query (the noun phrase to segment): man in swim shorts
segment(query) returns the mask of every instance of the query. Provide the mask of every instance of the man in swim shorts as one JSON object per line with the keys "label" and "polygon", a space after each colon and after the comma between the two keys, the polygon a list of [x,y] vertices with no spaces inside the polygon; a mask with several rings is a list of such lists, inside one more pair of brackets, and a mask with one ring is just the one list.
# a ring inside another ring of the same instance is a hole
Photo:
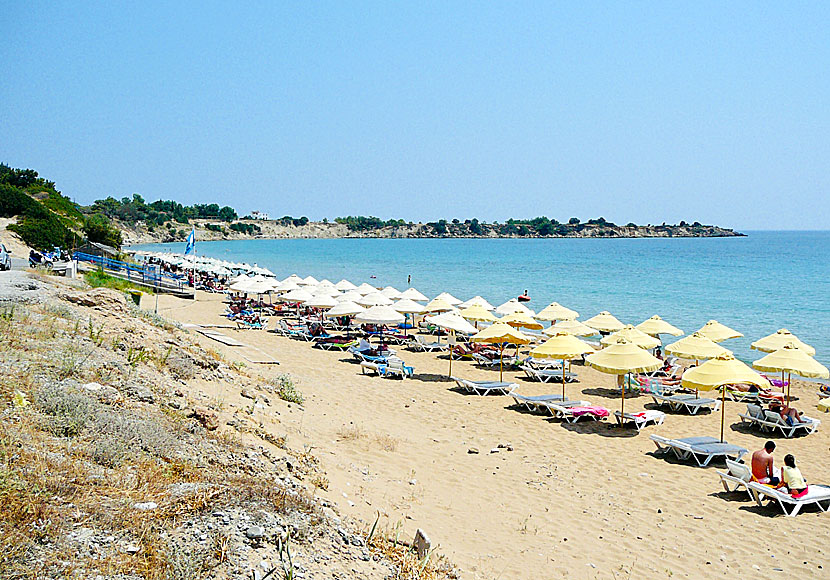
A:
{"label": "man in swim shorts", "polygon": [[763,449],[754,452],[751,458],[751,468],[753,476],[759,483],[776,486],[780,483],[780,479],[774,475],[772,454],[776,446],[773,441],[767,441]]}

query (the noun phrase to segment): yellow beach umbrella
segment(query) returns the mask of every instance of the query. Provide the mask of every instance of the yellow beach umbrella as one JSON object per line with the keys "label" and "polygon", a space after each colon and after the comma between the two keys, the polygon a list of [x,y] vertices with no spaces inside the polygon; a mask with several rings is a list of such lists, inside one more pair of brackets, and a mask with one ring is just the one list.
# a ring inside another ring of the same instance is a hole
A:
{"label": "yellow beach umbrella", "polygon": [[730,328],[715,320],[710,320],[697,331],[714,342],[721,342],[728,339],[744,337],[743,334],[735,330]]}
{"label": "yellow beach umbrella", "polygon": [[694,360],[709,359],[728,352],[728,350],[714,342],[699,332],[696,332],[664,347],[665,352],[684,359]]}
{"label": "yellow beach umbrella", "polygon": [[534,358],[550,358],[562,360],[562,390],[563,399],[565,396],[565,361],[573,359],[586,353],[594,351],[593,347],[582,341],[575,336],[565,332],[559,332],[554,335],[544,343],[530,351],[530,356]]}
{"label": "yellow beach umbrella", "polygon": [[663,334],[667,334],[675,336],[680,336],[684,334],[682,330],[674,326],[667,322],[658,315],[655,315],[636,326],[637,329],[649,335],[656,336]]}
{"label": "yellow beach umbrella", "polygon": [[615,338],[620,337],[624,338],[642,348],[647,349],[654,349],[662,343],[657,339],[639,330],[632,325],[626,325],[622,329],[602,338],[600,343],[605,346],[615,343]]}
{"label": "yellow beach umbrella", "polygon": [[500,345],[500,380],[503,380],[503,353],[506,344],[512,344],[516,345],[527,344],[531,342],[531,338],[509,325],[500,321],[480,331],[469,339],[472,342],[481,342]]}
{"label": "yellow beach umbrella", "polygon": [[[621,376],[633,372],[649,372],[659,369],[662,365],[661,361],[642,348],[622,337],[616,337],[613,343],[599,351],[586,357],[586,362],[591,366],[605,373]],[[621,413],[624,413],[625,388],[623,384],[621,390],[622,394]],[[621,425],[626,423],[622,420]]]}
{"label": "yellow beach umbrella", "polygon": [[623,328],[624,324],[621,322],[608,311],[603,311],[595,316],[583,322],[584,324],[597,330],[604,332],[613,332]]}
{"label": "yellow beach umbrella", "polygon": [[544,326],[527,314],[521,312],[517,312],[505,316],[500,319],[499,322],[505,323],[517,328],[525,328],[533,330],[540,330]]}
{"label": "yellow beach umbrella", "polygon": [[577,336],[592,336],[598,334],[597,330],[586,325],[576,320],[562,320],[547,328],[545,328],[542,332],[547,335],[552,336],[560,332],[565,332]]}
{"label": "yellow beach umbrella", "polygon": [[[736,359],[732,354],[727,351],[683,373],[681,383],[684,388],[709,391],[717,389],[726,385],[747,383],[756,385],[760,388],[769,388],[770,384],[767,380],[744,363]],[[724,436],[726,389],[722,388],[722,412],[721,433],[720,438],[723,443]]]}
{"label": "yellow beach umbrella", "polygon": [[803,342],[788,330],[783,328],[772,334],[751,343],[751,348],[759,351],[771,353],[782,348],[789,343],[794,344],[799,349],[811,356],[815,356],[816,352],[813,347]]}
{"label": "yellow beach umbrella", "polygon": [[561,305],[556,302],[552,302],[534,317],[538,320],[546,321],[573,320],[579,317],[579,313]]}
{"label": "yellow beach umbrella", "polygon": [[[774,352],[763,357],[752,364],[753,368],[766,372],[786,372],[790,374],[794,373],[800,376],[810,378],[830,378],[830,371],[806,352],[797,347],[794,343],[790,342]],[[791,376],[787,384],[787,403],[789,405]]]}
{"label": "yellow beach umbrella", "polygon": [[494,322],[498,319],[485,307],[478,304],[473,304],[473,305],[463,309],[459,313],[464,319],[480,322]]}

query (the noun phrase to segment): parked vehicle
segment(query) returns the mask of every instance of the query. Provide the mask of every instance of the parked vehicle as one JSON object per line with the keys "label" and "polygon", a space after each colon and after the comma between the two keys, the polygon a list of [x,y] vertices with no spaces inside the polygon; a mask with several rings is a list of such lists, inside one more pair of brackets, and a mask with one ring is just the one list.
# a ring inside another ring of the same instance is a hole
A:
{"label": "parked vehicle", "polygon": [[11,259],[10,254],[6,247],[0,242],[0,270],[4,271],[11,269]]}

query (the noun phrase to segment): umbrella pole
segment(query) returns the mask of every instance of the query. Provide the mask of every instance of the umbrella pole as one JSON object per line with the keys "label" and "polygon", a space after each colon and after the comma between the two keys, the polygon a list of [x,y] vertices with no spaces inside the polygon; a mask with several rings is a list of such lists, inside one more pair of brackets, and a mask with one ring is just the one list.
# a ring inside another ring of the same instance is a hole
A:
{"label": "umbrella pole", "polygon": [[562,359],[562,388],[563,400],[565,400],[565,359]]}
{"label": "umbrella pole", "polygon": [[500,382],[503,382],[503,357],[504,347],[505,349],[504,342],[501,346],[500,355]]}
{"label": "umbrella pole", "polygon": [[452,377],[452,371],[451,373],[452,367],[453,352],[453,348],[454,348],[452,344],[450,344],[449,355],[449,368],[448,377]]}
{"label": "umbrella pole", "polygon": [[[786,405],[789,406],[790,400],[790,395],[791,377],[791,373],[788,374],[787,386]],[[783,383],[782,386],[783,388]]]}
{"label": "umbrella pole", "polygon": [[725,394],[726,390],[725,385],[722,388],[722,419],[721,423],[720,442],[723,443],[724,441],[724,436],[725,414]]}
{"label": "umbrella pole", "polygon": [[624,426],[625,422],[624,406],[625,400],[625,380],[623,380],[621,393],[622,393],[621,405],[621,409],[620,426]]}

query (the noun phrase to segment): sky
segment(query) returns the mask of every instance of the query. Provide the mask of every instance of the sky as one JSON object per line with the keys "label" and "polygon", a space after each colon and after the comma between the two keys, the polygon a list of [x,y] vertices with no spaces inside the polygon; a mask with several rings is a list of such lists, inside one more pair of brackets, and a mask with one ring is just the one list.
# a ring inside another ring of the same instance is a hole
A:
{"label": "sky", "polygon": [[487,221],[546,216],[557,219],[602,217],[617,223],[703,222],[741,229],[827,229],[830,212],[830,74],[830,3],[670,2],[440,2],[86,3],[25,1],[5,3],[0,26],[0,162],[36,170],[79,204],[112,195],[230,205],[243,214],[254,210],[313,219],[359,214],[416,221],[473,217]]}

